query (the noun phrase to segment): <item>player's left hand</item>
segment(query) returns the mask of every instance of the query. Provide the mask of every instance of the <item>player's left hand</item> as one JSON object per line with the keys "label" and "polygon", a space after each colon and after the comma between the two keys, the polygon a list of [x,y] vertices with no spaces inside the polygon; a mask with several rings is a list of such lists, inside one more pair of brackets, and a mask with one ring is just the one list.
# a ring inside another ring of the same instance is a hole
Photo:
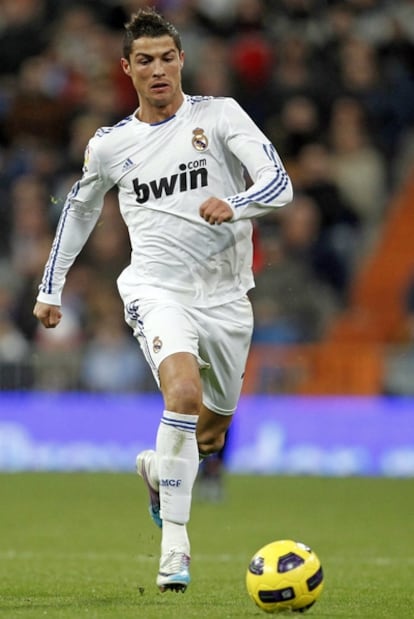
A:
{"label": "player's left hand", "polygon": [[214,197],[210,197],[202,204],[199,211],[202,218],[204,218],[208,223],[212,225],[216,224],[218,225],[233,218],[233,212],[230,206],[224,201]]}

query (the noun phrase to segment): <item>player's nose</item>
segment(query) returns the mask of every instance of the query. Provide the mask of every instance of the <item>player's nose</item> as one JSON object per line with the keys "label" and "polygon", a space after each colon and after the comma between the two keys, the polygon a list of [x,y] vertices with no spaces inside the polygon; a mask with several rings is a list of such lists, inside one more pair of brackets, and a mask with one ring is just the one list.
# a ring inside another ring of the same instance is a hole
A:
{"label": "player's nose", "polygon": [[153,75],[157,77],[164,75],[164,69],[162,61],[157,59],[154,61],[153,68]]}

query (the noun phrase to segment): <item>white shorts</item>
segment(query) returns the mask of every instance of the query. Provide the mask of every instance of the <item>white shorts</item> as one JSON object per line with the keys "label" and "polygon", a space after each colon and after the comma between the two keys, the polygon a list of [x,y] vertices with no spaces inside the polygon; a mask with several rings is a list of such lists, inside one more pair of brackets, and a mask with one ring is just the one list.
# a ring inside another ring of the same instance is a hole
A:
{"label": "white shorts", "polygon": [[203,394],[203,404],[209,409],[218,414],[231,415],[236,408],[240,395],[253,328],[253,316],[251,304],[247,296],[229,303],[211,308],[195,308],[170,301],[149,299],[133,301],[125,305],[125,319],[132,329],[151,368],[159,387],[158,367],[168,355],[180,352],[188,352],[194,355],[199,363]]}

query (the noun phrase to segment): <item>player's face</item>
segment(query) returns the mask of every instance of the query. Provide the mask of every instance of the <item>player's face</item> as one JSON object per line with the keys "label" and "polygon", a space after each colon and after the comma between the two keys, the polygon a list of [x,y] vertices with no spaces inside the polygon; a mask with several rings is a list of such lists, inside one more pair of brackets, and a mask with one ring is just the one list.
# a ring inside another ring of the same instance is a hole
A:
{"label": "player's face", "polygon": [[181,70],[183,65],[184,53],[178,51],[172,38],[168,35],[156,38],[142,37],[134,41],[129,59],[122,58],[121,62],[123,70],[131,79],[139,98],[140,104],[140,116],[143,115],[143,121],[154,110],[163,110],[174,114],[180,105],[183,99],[181,87]]}

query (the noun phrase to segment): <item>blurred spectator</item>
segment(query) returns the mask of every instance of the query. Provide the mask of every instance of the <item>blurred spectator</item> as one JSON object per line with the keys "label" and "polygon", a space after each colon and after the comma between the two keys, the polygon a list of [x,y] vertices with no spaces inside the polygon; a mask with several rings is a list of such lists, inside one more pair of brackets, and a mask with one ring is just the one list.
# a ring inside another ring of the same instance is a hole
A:
{"label": "blurred spectator", "polygon": [[16,276],[21,279],[37,277],[41,270],[41,265],[47,255],[45,251],[48,244],[50,245],[52,232],[48,218],[47,208],[49,200],[47,187],[36,175],[25,175],[18,178],[14,184],[11,195],[11,208],[12,218],[10,236],[10,250],[11,266]]}
{"label": "blurred spectator", "polygon": [[330,126],[330,145],[332,149],[330,156],[332,171],[332,179],[339,190],[342,198],[351,208],[359,220],[359,228],[364,241],[364,250],[371,246],[371,242],[375,237],[383,217],[389,193],[385,162],[380,151],[373,146],[368,133],[364,110],[357,100],[350,98],[338,98],[333,107]]}
{"label": "blurred spectator", "polygon": [[414,84],[412,76],[407,76],[403,70],[386,73],[384,69],[380,64],[378,50],[366,41],[355,37],[347,40],[342,46],[340,60],[340,84],[345,95],[350,95],[359,99],[366,109],[371,123],[372,134],[377,137],[377,146],[385,150],[387,156],[394,156],[405,127],[414,122],[414,113],[412,103],[414,96]]}
{"label": "blurred spectator", "polygon": [[[294,96],[302,95],[306,95],[317,100],[320,91],[319,76],[313,64],[314,58],[311,47],[307,41],[297,32],[288,30],[279,42],[277,50],[277,60],[273,71],[272,82],[272,93],[277,109],[280,109],[287,99]],[[325,85],[324,96],[328,96],[328,85]]]}
{"label": "blurred spectator", "polygon": [[338,306],[334,294],[328,285],[322,283],[315,272],[314,267],[318,230],[318,214],[308,198],[295,198],[293,220],[287,209],[281,211],[279,230],[269,225],[266,230],[262,230],[260,242],[263,266],[255,276],[256,286],[250,293],[255,316],[254,342],[286,344],[310,342],[319,340],[323,335]]}
{"label": "blurred spectator", "polygon": [[12,276],[6,264],[0,264],[0,390],[29,388],[32,384],[31,353],[31,348],[29,343],[21,331],[16,323],[14,315],[14,290],[15,284]]}
{"label": "blurred spectator", "polygon": [[413,0],[395,0],[387,5],[387,11],[392,27],[392,36],[385,46],[384,52],[394,71],[402,72],[407,74],[412,77],[414,73],[414,4]]}
{"label": "blurred spectator", "polygon": [[384,8],[387,3],[382,0],[348,0],[355,12],[355,31],[357,35],[371,44],[378,46],[388,40],[391,35],[392,29],[392,25],[388,13]]}
{"label": "blurred spectator", "polygon": [[66,123],[68,122],[70,109],[66,101],[57,97],[55,92],[50,88],[49,73],[55,70],[46,56],[27,57],[22,63],[18,76],[14,94],[8,106],[8,112],[5,119],[5,136],[9,143],[20,142],[28,137],[40,139],[51,144],[62,146],[66,135]]}
{"label": "blurred spectator", "polygon": [[269,0],[267,4],[269,11],[272,11],[273,22],[272,26],[275,34],[279,37],[288,31],[294,31],[307,41],[314,44],[321,38],[321,24],[323,20],[323,15],[328,9],[331,3],[327,3],[320,0],[278,0],[276,3]]}
{"label": "blurred spectator", "polygon": [[30,350],[29,343],[14,323],[12,316],[12,304],[13,300],[12,293],[8,286],[1,284],[0,287],[0,362],[16,363],[25,361]]}
{"label": "blurred spectator", "polygon": [[205,2],[205,0],[194,0],[194,4],[196,8],[198,20],[201,26],[210,34],[220,36],[227,36],[231,29],[231,24],[238,6],[240,0],[228,0],[224,2],[221,0],[210,0],[209,2]]}
{"label": "blurred spectator", "polygon": [[283,105],[280,112],[273,116],[269,117],[266,127],[270,137],[278,147],[278,151],[283,159],[293,178],[297,175],[292,169],[295,165],[295,161],[302,147],[309,143],[317,141],[320,135],[321,129],[318,106],[310,97],[303,95],[297,95],[288,99]]}
{"label": "blurred spectator", "polygon": [[[342,299],[346,299],[349,284],[354,265],[355,252],[359,241],[359,217],[341,195],[334,181],[329,150],[323,143],[317,142],[304,145],[298,155],[297,164],[296,189],[310,198],[318,212],[319,224],[319,233],[317,237],[317,243],[313,245],[313,263],[319,277],[330,284]],[[299,212],[291,215],[292,221],[301,221],[303,215]],[[309,215],[310,210],[308,205],[307,210]],[[285,219],[289,223],[289,216]]]}
{"label": "blurred spectator", "polygon": [[271,80],[275,61],[275,54],[266,19],[265,6],[263,0],[240,0],[235,6],[235,13],[231,24],[229,50],[229,66],[233,73],[234,96],[256,121],[259,125],[263,125],[270,111]]}
{"label": "blurred spectator", "polygon": [[11,192],[9,206],[11,217],[9,232],[9,262],[13,275],[15,286],[14,290],[15,296],[15,316],[19,326],[27,339],[32,340],[36,326],[31,307],[33,296],[37,294],[37,288],[44,263],[47,258],[52,236],[52,232],[47,210],[49,201],[48,186],[37,176],[32,174],[21,175],[14,183]]}
{"label": "blurred spectator", "polygon": [[342,43],[351,37],[355,29],[355,11],[350,3],[343,1],[333,2],[329,2],[327,8],[322,17],[322,26],[323,38],[321,42],[321,51],[324,55],[324,61],[331,69],[329,73],[334,79],[339,66],[339,55]]}
{"label": "blurred spectator", "polygon": [[49,19],[57,14],[52,0],[2,0],[0,18],[0,74],[14,74],[19,70],[21,63],[30,56],[35,56],[46,48],[48,41],[48,31]]}
{"label": "blurred spectator", "polygon": [[[198,45],[199,64],[197,69],[194,73],[192,83],[195,92],[200,92],[207,96],[232,96],[232,85],[231,70],[229,64],[229,53],[228,46],[220,39],[208,37]],[[204,70],[207,65],[209,66],[209,71]]]}

